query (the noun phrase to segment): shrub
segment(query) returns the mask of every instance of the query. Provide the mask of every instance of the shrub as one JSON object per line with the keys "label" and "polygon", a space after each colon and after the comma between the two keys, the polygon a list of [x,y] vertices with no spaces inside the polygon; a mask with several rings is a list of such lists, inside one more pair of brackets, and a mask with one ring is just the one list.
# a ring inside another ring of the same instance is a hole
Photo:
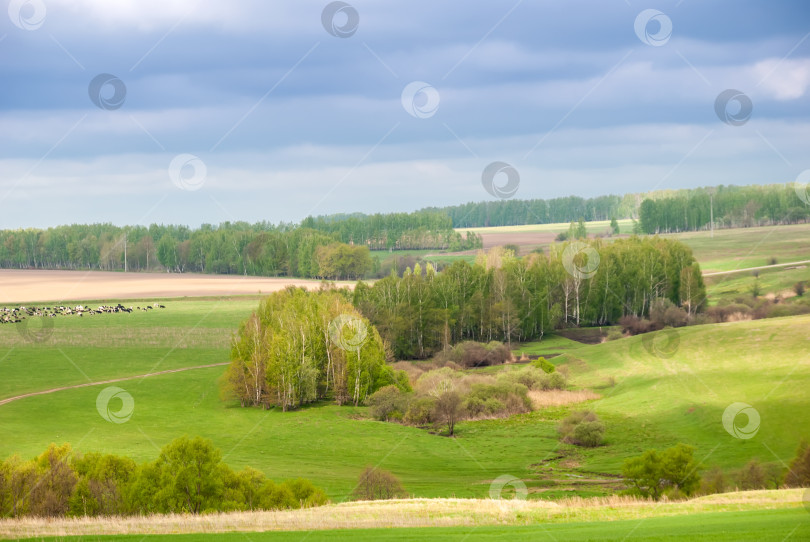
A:
{"label": "shrub", "polygon": [[587,447],[596,447],[603,443],[605,429],[604,425],[592,411],[577,411],[572,413],[560,422],[558,426],[558,432],[562,441],[571,444]]}
{"label": "shrub", "polygon": [[742,490],[749,490],[764,489],[766,486],[766,475],[765,470],[758,459],[752,459],[740,470],[737,476],[737,485]]}
{"label": "shrub", "polygon": [[807,441],[802,441],[799,446],[796,457],[790,463],[788,472],[785,478],[785,484],[789,487],[810,487],[810,446]]}
{"label": "shrub", "polygon": [[536,360],[531,363],[531,366],[538,368],[549,374],[554,372],[556,369],[555,365],[541,356]]}
{"label": "shrub", "polygon": [[408,408],[409,396],[401,391],[396,385],[389,385],[380,389],[370,396],[367,402],[370,406],[370,414],[376,419],[382,421],[390,421],[393,419],[401,420]]}
{"label": "shrub", "polygon": [[407,424],[418,426],[426,426],[432,424],[434,420],[433,414],[435,403],[435,398],[431,397],[421,397],[416,399],[412,400],[405,415],[404,420]]}
{"label": "shrub", "polygon": [[800,297],[805,293],[805,283],[800,281],[795,284],[794,283],[793,289],[797,296]]}
{"label": "shrub", "polygon": [[384,500],[407,496],[406,493],[400,481],[395,475],[388,471],[381,469],[368,466],[364,469],[359,478],[358,484],[352,493],[353,500]]}
{"label": "shrub", "polygon": [[484,344],[473,341],[465,341],[458,344],[453,348],[445,350],[436,356],[436,361],[444,365],[452,362],[466,368],[495,365],[501,364],[511,359],[511,351],[503,343],[496,341]]}
{"label": "shrub", "polygon": [[632,491],[644,497],[650,497],[657,501],[666,493],[689,496],[700,486],[701,479],[697,471],[700,466],[694,458],[694,448],[683,444],[679,444],[662,452],[653,449],[645,452],[640,456],[628,459],[623,463],[622,474]]}
{"label": "shrub", "polygon": [[321,489],[316,487],[311,481],[301,478],[291,480],[287,480],[282,483],[280,487],[289,491],[296,503],[294,509],[299,507],[306,508],[323,505],[328,502],[325,492]]}
{"label": "shrub", "polygon": [[605,425],[598,421],[594,421],[592,422],[584,422],[577,425],[574,430],[573,435],[573,443],[585,447],[595,447],[600,445],[604,442]]}
{"label": "shrub", "polygon": [[700,494],[705,495],[723,493],[727,491],[728,487],[728,480],[723,470],[720,467],[716,466],[702,476],[699,492]]}
{"label": "shrub", "polygon": [[555,389],[562,390],[567,387],[567,379],[566,375],[562,372],[555,372],[548,376],[547,386],[543,389]]}
{"label": "shrub", "polygon": [[622,331],[631,335],[636,335],[660,329],[661,327],[649,320],[632,315],[627,315],[619,318],[619,324],[622,328]]}

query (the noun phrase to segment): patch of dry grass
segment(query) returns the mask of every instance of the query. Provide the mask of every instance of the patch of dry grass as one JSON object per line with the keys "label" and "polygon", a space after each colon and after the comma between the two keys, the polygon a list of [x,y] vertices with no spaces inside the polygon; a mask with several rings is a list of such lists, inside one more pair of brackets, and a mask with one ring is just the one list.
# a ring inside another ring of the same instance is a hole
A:
{"label": "patch of dry grass", "polygon": [[530,390],[528,395],[532,402],[532,404],[535,409],[570,405],[600,398],[600,395],[590,390],[550,390],[546,391],[534,390]]}
{"label": "patch of dry grass", "polygon": [[272,530],[323,530],[327,529],[489,525],[525,525],[540,522],[563,522],[632,519],[711,512],[788,508],[801,506],[803,489],[741,492],[703,497],[687,501],[657,503],[626,496],[616,496],[584,499],[576,497],[556,502],[540,500],[442,499],[408,499],[368,502],[352,502],[300,510],[227,513],[195,516],[191,515],[168,515],[125,517],[54,519],[30,518],[0,520],[0,537],[18,538],[23,537],[119,534],[155,534],[213,532],[252,532]]}

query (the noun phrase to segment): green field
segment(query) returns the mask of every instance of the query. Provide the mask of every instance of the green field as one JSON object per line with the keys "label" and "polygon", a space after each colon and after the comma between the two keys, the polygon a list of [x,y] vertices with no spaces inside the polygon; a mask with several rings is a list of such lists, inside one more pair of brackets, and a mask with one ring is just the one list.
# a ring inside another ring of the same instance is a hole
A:
{"label": "green field", "polygon": [[810,535],[810,515],[803,507],[780,510],[708,513],[616,521],[577,522],[557,524],[539,524],[528,526],[484,526],[363,529],[311,531],[166,535],[134,535],[40,538],[34,540],[64,540],[77,541],[130,540],[186,542],[232,541],[273,542],[299,541],[303,540],[388,541],[418,540],[423,541],[467,540],[554,541],[650,541],[695,540],[718,541],[766,541],[807,540]]}
{"label": "green field", "polygon": [[768,265],[770,258],[776,258],[779,263],[810,260],[810,224],[776,226],[715,230],[713,238],[709,231],[692,232],[664,235],[683,242],[690,247],[704,272],[725,271]]}
{"label": "green field", "polygon": [[[224,368],[215,367],[116,383],[134,397],[136,407],[130,420],[120,425],[105,421],[97,411],[95,400],[104,385],[60,391],[49,395],[25,398],[0,406],[0,455],[35,456],[51,442],[70,442],[77,450],[122,453],[141,461],[154,458],[161,447],[181,434],[200,435],[212,439],[233,467],[254,466],[276,480],[304,475],[325,488],[333,501],[345,500],[364,465],[376,465],[396,473],[412,495],[431,497],[486,497],[491,481],[505,473],[525,480],[533,497],[555,498],[568,495],[604,495],[622,487],[614,478],[623,460],[646,449],[685,442],[696,446],[703,463],[735,469],[755,456],[765,462],[789,461],[801,436],[796,429],[810,426],[807,392],[810,387],[810,367],[806,355],[810,331],[810,316],[679,328],[679,347],[674,357],[662,360],[644,349],[641,336],[590,346],[553,336],[525,346],[527,353],[568,353],[574,386],[596,389],[604,397],[589,404],[607,424],[607,446],[588,450],[558,443],[556,425],[570,408],[547,409],[507,419],[460,423],[457,438],[446,438],[419,429],[364,419],[366,409],[322,404],[288,413],[241,408],[220,398],[218,380]],[[170,301],[163,312],[55,319],[54,341],[80,337],[84,345],[35,345],[19,341],[14,326],[0,328],[1,344],[16,343],[2,353],[2,395],[178,367],[228,361],[227,340],[240,319],[248,315],[256,301],[238,300]],[[724,408],[736,400],[753,404],[762,416],[762,428],[753,440],[737,440],[726,433],[720,422]],[[205,347],[173,341],[195,336]],[[133,345],[121,348],[119,334],[124,334]],[[158,336],[161,329],[174,331],[169,337]],[[605,387],[611,376],[616,387]]]}
{"label": "green field", "polygon": [[[548,224],[534,224],[511,226],[481,227],[465,228],[456,228],[456,231],[463,233],[469,231],[477,233],[556,233],[568,231],[570,223],[550,223]],[[601,234],[610,229],[610,220],[605,221],[596,221],[586,222],[586,228],[589,235]],[[620,234],[632,234],[633,221],[630,219],[617,220],[620,230]]]}

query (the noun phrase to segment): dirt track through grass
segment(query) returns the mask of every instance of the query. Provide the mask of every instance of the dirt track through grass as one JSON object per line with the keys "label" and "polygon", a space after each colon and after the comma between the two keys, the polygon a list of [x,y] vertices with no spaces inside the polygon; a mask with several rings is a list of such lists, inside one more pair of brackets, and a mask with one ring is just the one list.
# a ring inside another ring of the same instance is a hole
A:
{"label": "dirt track through grass", "polygon": [[0,400],[0,406],[1,406],[16,400],[34,396],[44,395],[66,390],[113,383],[149,377],[166,374],[213,367],[229,365],[229,362],[211,364],[173,369],[138,375],[124,377],[94,382],[85,383],[28,393]]}

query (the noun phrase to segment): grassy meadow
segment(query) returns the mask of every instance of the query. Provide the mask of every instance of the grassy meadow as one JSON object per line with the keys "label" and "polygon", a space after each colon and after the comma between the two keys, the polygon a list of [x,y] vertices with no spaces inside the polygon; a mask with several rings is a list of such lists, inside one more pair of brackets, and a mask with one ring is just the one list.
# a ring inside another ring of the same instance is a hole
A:
{"label": "grassy meadow", "polygon": [[[366,407],[342,407],[320,404],[294,412],[240,408],[237,403],[221,400],[218,382],[224,367],[214,367],[115,383],[133,396],[136,405],[131,419],[119,425],[105,421],[96,410],[96,397],[105,385],[64,390],[45,396],[28,397],[0,406],[0,457],[18,453],[27,458],[39,453],[51,442],[70,442],[76,450],[124,453],[140,461],[156,457],[158,449],[179,435],[200,435],[214,440],[232,467],[252,466],[279,480],[303,475],[325,488],[332,501],[345,501],[364,465],[380,466],[397,474],[410,494],[420,497],[486,497],[492,480],[506,474],[526,481],[532,499],[607,495],[623,486],[616,478],[623,460],[644,450],[684,442],[695,445],[705,464],[737,469],[754,456],[765,462],[789,461],[798,443],[797,427],[810,427],[806,390],[810,388],[810,368],[805,353],[810,334],[810,316],[678,328],[678,348],[671,358],[656,357],[654,347],[646,348],[641,336],[588,346],[555,335],[520,347],[517,352],[566,355],[554,360],[569,366],[574,387],[592,389],[602,397],[579,405],[551,407],[508,419],[463,422],[457,427],[458,438],[446,438],[420,429],[366,419]],[[150,371],[228,361],[227,339],[240,320],[250,313],[256,300],[167,301],[165,311],[85,317],[56,318],[52,344],[16,343],[2,352],[3,396],[61,385],[142,374]],[[606,446],[586,450],[558,442],[556,424],[573,408],[591,407],[607,424]],[[753,404],[762,416],[762,428],[753,440],[738,440],[727,434],[720,423],[724,408],[736,400]],[[14,326],[0,328],[4,344],[16,338]],[[57,344],[70,337],[85,337],[85,346]],[[132,347],[120,347],[118,334],[125,334]]]}

